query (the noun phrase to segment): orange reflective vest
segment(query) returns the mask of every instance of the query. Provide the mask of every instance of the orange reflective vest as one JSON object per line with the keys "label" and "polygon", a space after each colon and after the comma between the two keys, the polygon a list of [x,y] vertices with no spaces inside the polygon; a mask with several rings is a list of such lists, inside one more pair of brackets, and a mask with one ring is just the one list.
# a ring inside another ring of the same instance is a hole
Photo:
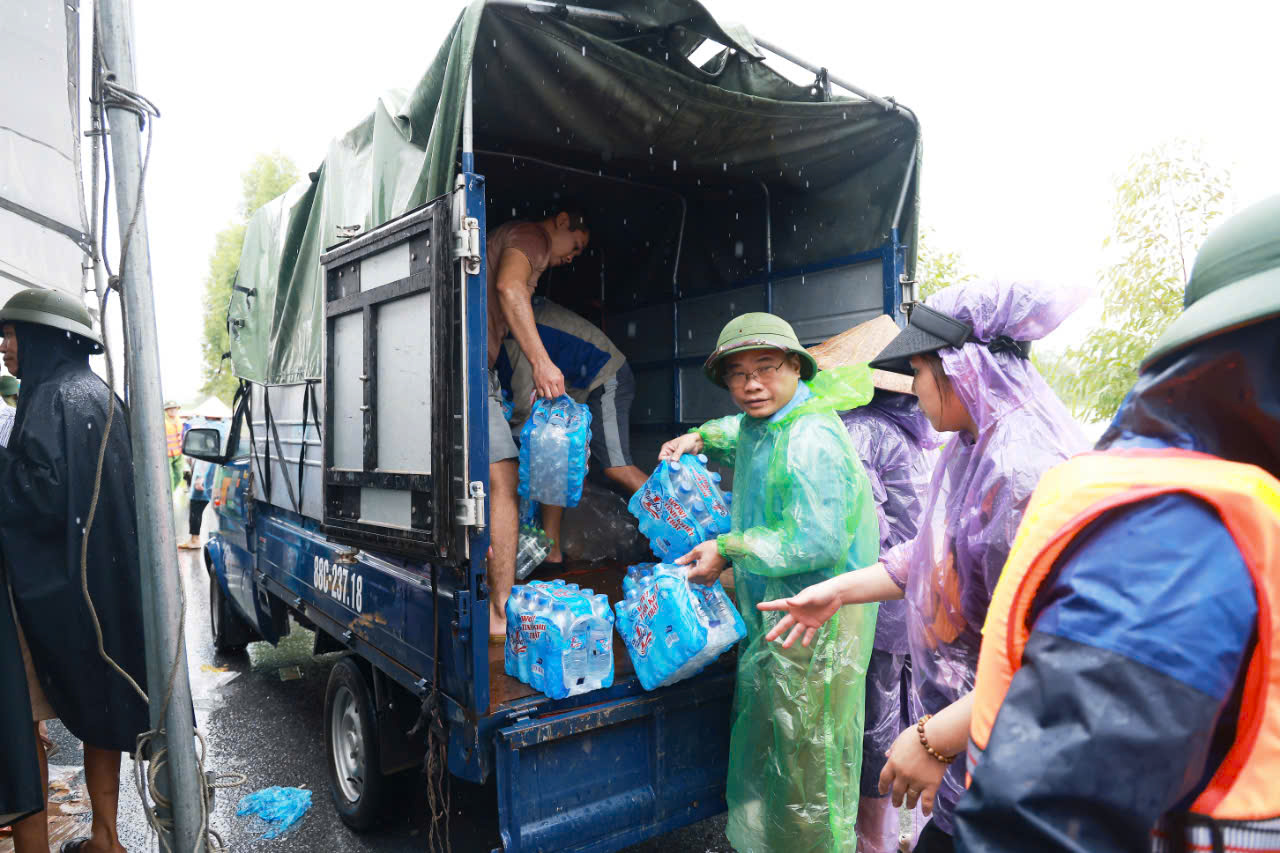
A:
{"label": "orange reflective vest", "polygon": [[165,422],[167,445],[167,453],[170,458],[180,456],[182,452],[182,423],[176,418],[171,418],[166,415]]}
{"label": "orange reflective vest", "polygon": [[[971,772],[986,746],[1001,705],[1022,658],[1031,630],[1031,609],[1042,584],[1071,540],[1104,512],[1163,494],[1185,492],[1215,507],[1241,553],[1253,579],[1258,605],[1258,642],[1248,661],[1235,740],[1219,768],[1191,807],[1191,824],[1210,823],[1227,850],[1280,850],[1280,684],[1280,634],[1272,609],[1280,600],[1280,481],[1260,468],[1189,451],[1169,450],[1123,450],[1082,454],[1050,470],[1042,478],[1030,502],[993,596],[984,629],[974,694],[968,765]],[[1188,832],[1188,850],[1215,850],[1208,828],[1198,826]],[[1168,842],[1157,833],[1157,848]]]}

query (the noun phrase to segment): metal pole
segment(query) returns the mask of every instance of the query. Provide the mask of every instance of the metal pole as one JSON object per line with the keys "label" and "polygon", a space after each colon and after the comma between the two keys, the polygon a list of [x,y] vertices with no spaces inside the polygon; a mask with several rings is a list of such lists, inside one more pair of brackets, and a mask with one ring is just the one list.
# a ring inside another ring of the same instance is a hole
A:
{"label": "metal pole", "polygon": [[920,150],[920,139],[918,135],[913,147],[900,191],[891,226],[894,230],[899,226],[907,195],[908,189],[911,183]]}
{"label": "metal pole", "polygon": [[[832,74],[828,70],[827,79],[852,93],[877,104],[888,110],[906,111],[903,107],[866,91]],[[818,74],[824,70],[785,50],[773,43],[756,37],[756,44],[804,69]]]}
{"label": "metal pole", "polygon": [[[122,237],[138,212],[121,273],[129,349],[127,368],[131,393],[130,422],[141,569],[146,659],[152,727],[166,730],[166,736],[154,740],[152,753],[166,748],[165,763],[158,780],[162,793],[171,800],[172,850],[197,853],[206,850],[201,828],[203,784],[195,753],[185,641],[180,643],[182,615],[163,406],[145,204],[140,193],[141,174],[140,129],[138,116],[129,110],[108,106],[113,171],[119,228]],[[120,86],[136,91],[130,1],[126,0],[99,0],[103,61]],[[176,667],[171,696],[167,694],[171,671]],[[161,713],[167,696],[169,701],[162,720]]]}

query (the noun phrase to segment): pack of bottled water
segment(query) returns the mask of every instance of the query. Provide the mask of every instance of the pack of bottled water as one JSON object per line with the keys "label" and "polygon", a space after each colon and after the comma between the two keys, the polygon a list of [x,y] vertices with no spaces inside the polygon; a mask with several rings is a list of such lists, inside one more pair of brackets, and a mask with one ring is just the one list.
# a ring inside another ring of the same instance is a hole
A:
{"label": "pack of bottled water", "polygon": [[562,580],[514,586],[506,607],[507,635],[504,659],[505,672],[554,699],[576,695],[612,685],[614,677],[612,642],[614,617],[607,596]]}
{"label": "pack of bottled water", "polygon": [[628,509],[638,519],[641,532],[649,539],[654,553],[665,562],[672,562],[687,553],[695,546],[731,529],[730,503],[732,495],[719,489],[720,474],[706,471],[707,456],[685,454],[677,461],[663,461],[640,489],[631,498]]}
{"label": "pack of bottled water", "polygon": [[540,399],[535,403],[528,419],[522,428],[519,458],[519,495],[533,502],[567,507],[576,506],[581,497],[582,484],[586,474],[589,445],[591,438],[591,414],[588,405],[575,403],[568,395],[551,400]]}
{"label": "pack of bottled water", "polygon": [[648,691],[674,683],[696,674],[746,635],[745,622],[719,582],[708,585],[689,581],[685,567],[668,563],[631,565],[623,584],[625,599],[616,605],[617,626],[642,686]]}

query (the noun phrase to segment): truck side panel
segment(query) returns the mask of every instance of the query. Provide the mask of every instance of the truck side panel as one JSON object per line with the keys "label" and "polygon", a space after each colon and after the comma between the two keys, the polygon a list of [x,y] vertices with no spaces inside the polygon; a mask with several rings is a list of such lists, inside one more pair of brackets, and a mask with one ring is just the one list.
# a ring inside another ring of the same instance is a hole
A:
{"label": "truck side panel", "polygon": [[734,685],[733,672],[720,672],[658,692],[519,721],[499,731],[496,747],[500,824],[505,853],[552,850],[579,853],[605,853],[724,811],[724,790],[728,764],[729,724]]}

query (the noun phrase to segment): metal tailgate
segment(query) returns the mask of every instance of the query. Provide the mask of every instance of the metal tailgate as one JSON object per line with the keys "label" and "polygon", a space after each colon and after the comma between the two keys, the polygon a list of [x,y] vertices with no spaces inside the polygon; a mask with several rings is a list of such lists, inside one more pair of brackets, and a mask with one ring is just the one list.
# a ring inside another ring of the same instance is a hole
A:
{"label": "metal tailgate", "polygon": [[605,853],[723,812],[734,674],[730,671],[704,675],[661,691],[522,720],[499,731],[495,742],[501,838],[505,852],[562,851]]}

